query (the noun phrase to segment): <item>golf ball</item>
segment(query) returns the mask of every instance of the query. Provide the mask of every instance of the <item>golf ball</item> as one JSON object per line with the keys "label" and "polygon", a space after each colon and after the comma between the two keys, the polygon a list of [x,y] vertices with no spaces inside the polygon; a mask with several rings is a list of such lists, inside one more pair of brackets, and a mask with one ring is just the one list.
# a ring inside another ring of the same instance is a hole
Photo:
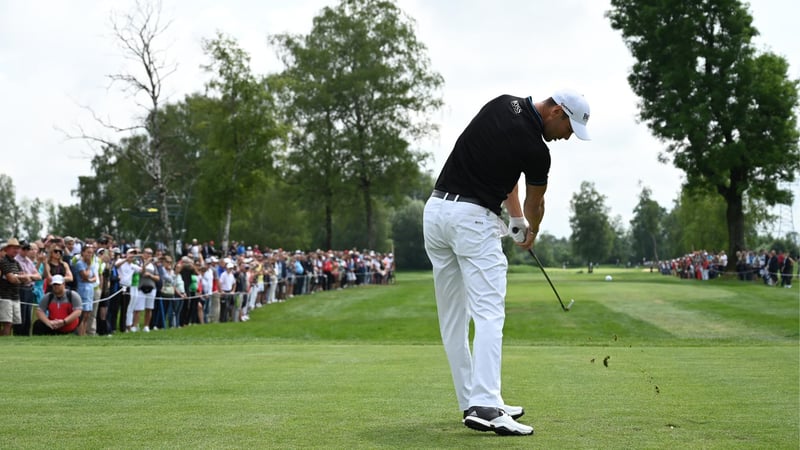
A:
{"label": "golf ball", "polygon": [[606,275],[605,280],[608,281],[612,281],[612,276],[610,275]]}

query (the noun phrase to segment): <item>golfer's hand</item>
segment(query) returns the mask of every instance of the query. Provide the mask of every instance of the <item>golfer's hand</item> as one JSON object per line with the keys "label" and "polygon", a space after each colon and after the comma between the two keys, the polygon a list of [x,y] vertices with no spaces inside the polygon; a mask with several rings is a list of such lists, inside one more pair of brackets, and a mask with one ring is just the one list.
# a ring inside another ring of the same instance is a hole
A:
{"label": "golfer's hand", "polygon": [[520,243],[524,242],[527,236],[528,232],[528,228],[523,217],[510,217],[508,226],[509,232],[512,238],[516,243]]}
{"label": "golfer's hand", "polygon": [[528,228],[526,231],[525,240],[521,242],[515,242],[516,245],[524,250],[528,250],[532,248],[536,238],[537,234]]}

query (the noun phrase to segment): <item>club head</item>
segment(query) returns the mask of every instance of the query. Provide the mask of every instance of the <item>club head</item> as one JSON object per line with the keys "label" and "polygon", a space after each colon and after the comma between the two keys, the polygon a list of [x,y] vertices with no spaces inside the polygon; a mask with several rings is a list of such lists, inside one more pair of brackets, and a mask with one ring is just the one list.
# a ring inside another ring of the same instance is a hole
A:
{"label": "club head", "polygon": [[575,303],[574,299],[571,299],[567,306],[565,307],[565,311],[570,311],[574,303]]}

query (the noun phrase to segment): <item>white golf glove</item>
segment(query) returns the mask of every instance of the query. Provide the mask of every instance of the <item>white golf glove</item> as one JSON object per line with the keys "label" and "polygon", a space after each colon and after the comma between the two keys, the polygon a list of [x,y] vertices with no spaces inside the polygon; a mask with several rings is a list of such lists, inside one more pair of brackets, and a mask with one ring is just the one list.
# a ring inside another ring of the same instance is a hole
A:
{"label": "white golf glove", "polygon": [[509,221],[509,232],[514,241],[519,242],[523,242],[525,241],[528,229],[525,221],[524,217],[511,217]]}

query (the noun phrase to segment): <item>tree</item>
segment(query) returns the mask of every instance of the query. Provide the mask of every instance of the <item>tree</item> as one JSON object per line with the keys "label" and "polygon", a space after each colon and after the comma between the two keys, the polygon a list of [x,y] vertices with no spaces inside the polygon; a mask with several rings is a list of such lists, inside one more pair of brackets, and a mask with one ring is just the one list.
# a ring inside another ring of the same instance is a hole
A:
{"label": "tree", "polygon": [[[308,165],[297,165],[296,169],[323,180],[321,199],[329,209],[340,190],[346,192],[354,187],[361,199],[368,246],[374,248],[376,244],[375,202],[379,197],[385,204],[399,204],[403,200],[402,189],[405,181],[417,177],[421,163],[428,155],[410,149],[410,142],[436,130],[426,117],[428,113],[440,107],[442,102],[434,93],[443,83],[442,76],[430,70],[425,46],[416,39],[412,22],[392,1],[376,0],[343,0],[338,6],[324,8],[315,19],[311,33],[304,37],[281,35],[272,40],[284,49],[283,59],[287,66],[286,77],[296,80],[286,86],[296,90],[291,98],[296,107],[304,109],[301,125],[311,125],[301,132],[298,149],[312,160]],[[330,161],[339,167],[321,167]]]}
{"label": "tree", "polygon": [[222,244],[225,249],[229,241],[232,216],[235,206],[241,215],[247,212],[245,208],[254,196],[254,186],[262,185],[274,166],[273,155],[280,147],[285,131],[277,121],[275,103],[264,80],[259,80],[249,69],[249,55],[231,38],[218,34],[215,39],[203,41],[203,48],[212,61],[203,69],[216,75],[207,84],[207,94],[214,95],[197,104],[196,112],[203,111],[205,134],[205,152],[199,160],[199,192],[210,200],[202,205],[210,216],[223,217]]}
{"label": "tree", "polygon": [[[626,263],[631,260],[632,256],[631,247],[631,234],[625,228],[621,216],[617,215],[611,220],[609,224],[612,236],[612,240],[611,249],[608,256],[604,262],[616,264]],[[641,260],[636,260],[637,264]]]}
{"label": "tree", "polygon": [[[737,0],[706,0],[690,2],[650,2],[642,0],[611,0],[612,9],[606,13],[613,28],[621,31],[625,42],[636,60],[628,80],[633,90],[641,99],[639,115],[656,137],[669,144],[661,159],[666,161],[670,155],[674,165],[685,172],[688,188],[711,188],[725,200],[725,216],[730,254],[745,248],[745,227],[744,204],[745,196],[771,204],[791,204],[792,193],[779,184],[793,181],[800,167],[799,133],[794,109],[798,103],[798,81],[788,78],[788,62],[783,58],[770,53],[757,54],[751,42],[757,33],[746,6]],[[729,258],[729,269],[735,265],[735,258]]]}
{"label": "tree", "polygon": [[[572,265],[572,256],[570,246],[570,242],[565,238],[557,238],[553,235],[546,232],[542,232],[537,236],[535,244],[535,253],[545,267],[553,267],[568,266]],[[515,250],[510,250],[514,253],[509,257],[509,261],[524,260],[526,264],[534,264],[533,259],[525,252],[520,252],[515,245]]]}
{"label": "tree", "polygon": [[17,235],[18,225],[14,220],[18,208],[16,202],[16,193],[13,179],[9,176],[4,174],[0,174],[0,211],[5,212],[0,215],[0,238],[6,238]]}
{"label": "tree", "polygon": [[353,203],[344,201],[348,196],[343,194],[348,190],[343,170],[344,151],[340,142],[341,124],[337,119],[334,91],[338,88],[331,69],[337,54],[327,51],[326,36],[319,33],[312,33],[306,36],[295,36],[286,34],[271,36],[271,41],[279,47],[279,54],[286,67],[283,73],[275,79],[284,105],[283,110],[292,126],[290,130],[290,146],[287,157],[284,178],[293,187],[291,191],[300,202],[319,205],[322,214],[323,248],[332,248],[334,212],[340,204]]}
{"label": "tree", "polygon": [[34,200],[23,199],[20,204],[21,217],[20,226],[28,241],[34,241],[42,237],[41,233],[44,225],[41,219],[42,211],[42,202],[37,198],[32,199]]}
{"label": "tree", "polygon": [[630,222],[631,228],[631,242],[634,260],[639,261],[643,258],[650,261],[659,261],[659,249],[664,241],[663,221],[667,211],[651,198],[652,192],[649,187],[644,186],[639,196],[639,201],[637,205],[634,209],[634,216]]}
{"label": "tree", "polygon": [[405,269],[430,269],[431,265],[424,247],[422,221],[424,202],[417,200],[411,200],[403,207],[397,210],[392,221],[392,233],[394,244],[394,251],[397,267]]}
{"label": "tree", "polygon": [[137,65],[138,70],[107,75],[112,84],[122,83],[122,89],[133,97],[145,98],[136,102],[145,111],[140,123],[127,127],[122,127],[105,122],[90,110],[97,121],[106,129],[129,138],[144,138],[145,145],[126,148],[112,140],[86,133],[81,127],[79,136],[71,136],[95,142],[113,151],[116,157],[126,157],[139,167],[148,184],[147,191],[138,193],[144,197],[152,197],[157,204],[155,208],[158,220],[157,238],[171,249],[174,237],[170,214],[170,199],[172,195],[168,187],[180,173],[180,168],[169,166],[168,148],[165,144],[165,137],[162,133],[163,119],[162,115],[164,79],[175,71],[175,65],[166,62],[156,45],[171,23],[161,23],[160,3],[137,1],[134,10],[129,13],[112,16],[111,22],[113,33],[125,57]]}
{"label": "tree", "polygon": [[572,196],[570,207],[572,214],[570,218],[570,225],[572,229],[571,240],[574,254],[584,258],[586,262],[598,262],[606,260],[610,254],[614,241],[614,233],[611,227],[608,208],[605,204],[605,197],[597,192],[593,183],[582,181],[580,191]]}

